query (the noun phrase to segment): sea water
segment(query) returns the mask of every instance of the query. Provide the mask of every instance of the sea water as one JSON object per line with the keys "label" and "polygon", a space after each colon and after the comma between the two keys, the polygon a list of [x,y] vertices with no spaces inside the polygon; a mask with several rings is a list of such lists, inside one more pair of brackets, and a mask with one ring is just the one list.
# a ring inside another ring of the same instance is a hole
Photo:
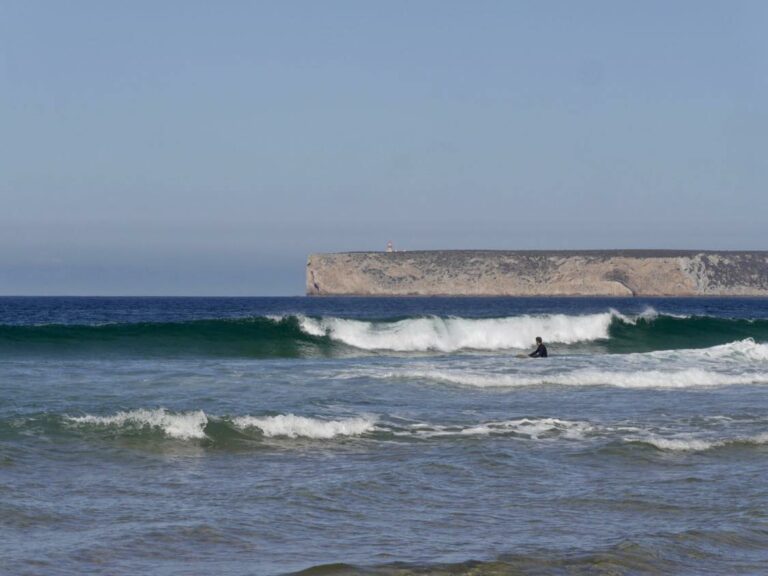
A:
{"label": "sea water", "polygon": [[[164,298],[0,298],[0,572],[10,574],[283,574],[306,570],[307,574],[552,573],[760,574],[768,572],[768,302],[763,299]],[[534,337],[542,336],[550,351],[547,360],[516,357],[534,348]]]}

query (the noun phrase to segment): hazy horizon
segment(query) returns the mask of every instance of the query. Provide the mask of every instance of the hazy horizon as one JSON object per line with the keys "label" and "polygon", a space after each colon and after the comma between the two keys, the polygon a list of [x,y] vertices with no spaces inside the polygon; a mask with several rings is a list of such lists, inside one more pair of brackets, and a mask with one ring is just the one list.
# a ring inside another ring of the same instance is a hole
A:
{"label": "hazy horizon", "polygon": [[0,7],[0,295],[273,296],[303,295],[306,258],[312,252],[382,250],[390,239],[401,249],[653,249],[764,250],[768,167],[762,155],[768,127],[768,76],[764,72],[768,4],[757,2],[546,2],[234,3],[220,6],[202,2],[72,3],[4,1]]}

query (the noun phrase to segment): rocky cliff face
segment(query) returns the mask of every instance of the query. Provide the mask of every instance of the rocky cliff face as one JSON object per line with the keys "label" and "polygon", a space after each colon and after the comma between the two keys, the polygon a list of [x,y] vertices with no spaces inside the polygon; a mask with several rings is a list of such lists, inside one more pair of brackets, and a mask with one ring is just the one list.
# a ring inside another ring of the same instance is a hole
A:
{"label": "rocky cliff face", "polygon": [[307,295],[357,295],[380,296],[412,295],[525,296],[633,296],[768,295],[768,251],[743,252],[655,251],[626,250],[622,251],[462,251],[356,252],[310,255],[307,265]]}

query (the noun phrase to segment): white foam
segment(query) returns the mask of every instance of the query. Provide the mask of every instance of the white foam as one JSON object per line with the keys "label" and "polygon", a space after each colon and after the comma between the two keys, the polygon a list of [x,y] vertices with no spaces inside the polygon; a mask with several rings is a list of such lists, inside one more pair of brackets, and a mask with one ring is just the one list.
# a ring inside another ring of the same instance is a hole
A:
{"label": "white foam", "polygon": [[583,439],[586,433],[595,428],[587,422],[571,421],[554,418],[547,418],[533,419],[523,418],[523,419],[489,422],[472,426],[450,426],[428,425],[422,424],[413,426],[410,430],[396,434],[428,438],[447,436],[484,436],[510,434],[521,435],[534,440],[556,436],[571,439]]}
{"label": "white foam", "polygon": [[758,343],[751,337],[741,340],[705,348],[689,348],[661,350],[649,352],[639,352],[617,355],[613,355],[614,358],[623,359],[636,365],[640,362],[653,361],[656,365],[662,360],[666,365],[671,361],[698,364],[702,362],[708,362],[720,365],[725,361],[746,366],[758,362],[768,362],[768,344]]}
{"label": "white foam", "polygon": [[161,429],[167,436],[179,439],[205,438],[204,429],[208,422],[207,415],[201,410],[174,414],[168,412],[163,408],[153,410],[141,409],[124,412],[119,412],[111,416],[100,416],[88,415],[77,417],[69,417],[68,420],[77,424],[88,424],[120,427],[127,426],[139,428],[148,427]]}
{"label": "white foam", "polygon": [[326,420],[297,416],[293,414],[286,414],[265,417],[241,416],[233,419],[233,423],[240,428],[259,428],[265,436],[270,437],[282,436],[291,438],[302,437],[317,439],[328,439],[340,436],[357,436],[373,430],[377,419],[373,417],[360,417],[337,420]]}
{"label": "white foam", "polygon": [[463,349],[488,350],[520,349],[530,347],[536,336],[545,335],[547,342],[567,344],[608,338],[611,321],[614,317],[627,318],[613,311],[604,313],[578,316],[558,314],[487,319],[451,318],[432,317],[408,319],[396,322],[372,322],[332,317],[318,319],[306,317],[298,317],[302,331],[315,336],[326,336],[357,348],[369,350],[416,351],[433,351],[450,352]]}
{"label": "white foam", "polygon": [[680,438],[667,438],[652,436],[640,439],[626,439],[632,442],[639,440],[652,445],[661,450],[674,451],[678,452],[687,451],[704,451],[723,444],[723,441],[711,441],[700,439],[690,438],[686,439]]}
{"label": "white foam", "polygon": [[768,433],[763,433],[758,435],[721,439],[715,439],[697,438],[691,435],[683,436],[678,436],[669,438],[651,434],[645,436],[625,438],[624,440],[628,442],[643,442],[652,445],[661,450],[679,452],[696,452],[709,450],[715,448],[736,444],[744,444],[759,445],[768,444]]}
{"label": "white foam", "polygon": [[[680,432],[664,435],[659,434],[658,431],[621,423],[609,425],[584,421],[547,417],[543,418],[526,418],[502,421],[494,421],[471,425],[444,425],[428,423],[418,423],[392,432],[396,436],[426,439],[438,437],[491,436],[511,435],[537,441],[554,441],[559,440],[588,441],[596,439],[604,441],[618,438],[627,443],[641,443],[651,445],[662,451],[679,452],[699,452],[735,444],[758,445],[768,444],[768,432],[755,435],[736,436],[723,438],[703,433]],[[720,419],[729,417],[714,417]]]}
{"label": "white foam", "polygon": [[656,370],[611,371],[591,369],[585,369],[547,374],[489,373],[476,373],[461,371],[435,370],[405,370],[380,374],[381,378],[416,379],[423,379],[475,387],[521,387],[547,384],[573,386],[594,386],[605,385],[623,388],[685,388],[710,387],[730,385],[768,383],[768,373],[732,374],[696,368],[664,371]]}
{"label": "white foam", "polygon": [[768,432],[763,433],[745,438],[742,438],[740,441],[744,443],[754,444],[757,445],[768,444]]}
{"label": "white foam", "polygon": [[693,356],[705,359],[726,359],[753,361],[753,362],[768,361],[768,344],[756,343],[751,337],[746,339],[708,348],[695,350],[678,350],[676,352],[685,356]]}

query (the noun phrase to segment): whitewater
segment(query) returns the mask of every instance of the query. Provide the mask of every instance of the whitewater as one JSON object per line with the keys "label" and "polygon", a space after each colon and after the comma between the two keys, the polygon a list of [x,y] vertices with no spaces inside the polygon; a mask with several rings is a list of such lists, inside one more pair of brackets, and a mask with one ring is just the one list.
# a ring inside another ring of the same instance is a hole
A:
{"label": "whitewater", "polygon": [[530,346],[536,335],[546,334],[549,342],[568,344],[609,338],[609,326],[614,318],[625,318],[617,312],[580,316],[568,316],[563,314],[482,319],[427,317],[388,322],[372,322],[340,318],[325,318],[319,319],[300,317],[301,330],[313,336],[325,336],[362,350],[425,351],[492,350],[519,349]]}
{"label": "whitewater", "polygon": [[[761,573],[768,560],[765,478],[768,469],[768,299],[411,298],[0,298],[0,574],[184,573],[190,570],[230,574],[326,574],[496,574],[612,571],[616,573]],[[527,358],[538,335],[549,347],[549,359]]]}

